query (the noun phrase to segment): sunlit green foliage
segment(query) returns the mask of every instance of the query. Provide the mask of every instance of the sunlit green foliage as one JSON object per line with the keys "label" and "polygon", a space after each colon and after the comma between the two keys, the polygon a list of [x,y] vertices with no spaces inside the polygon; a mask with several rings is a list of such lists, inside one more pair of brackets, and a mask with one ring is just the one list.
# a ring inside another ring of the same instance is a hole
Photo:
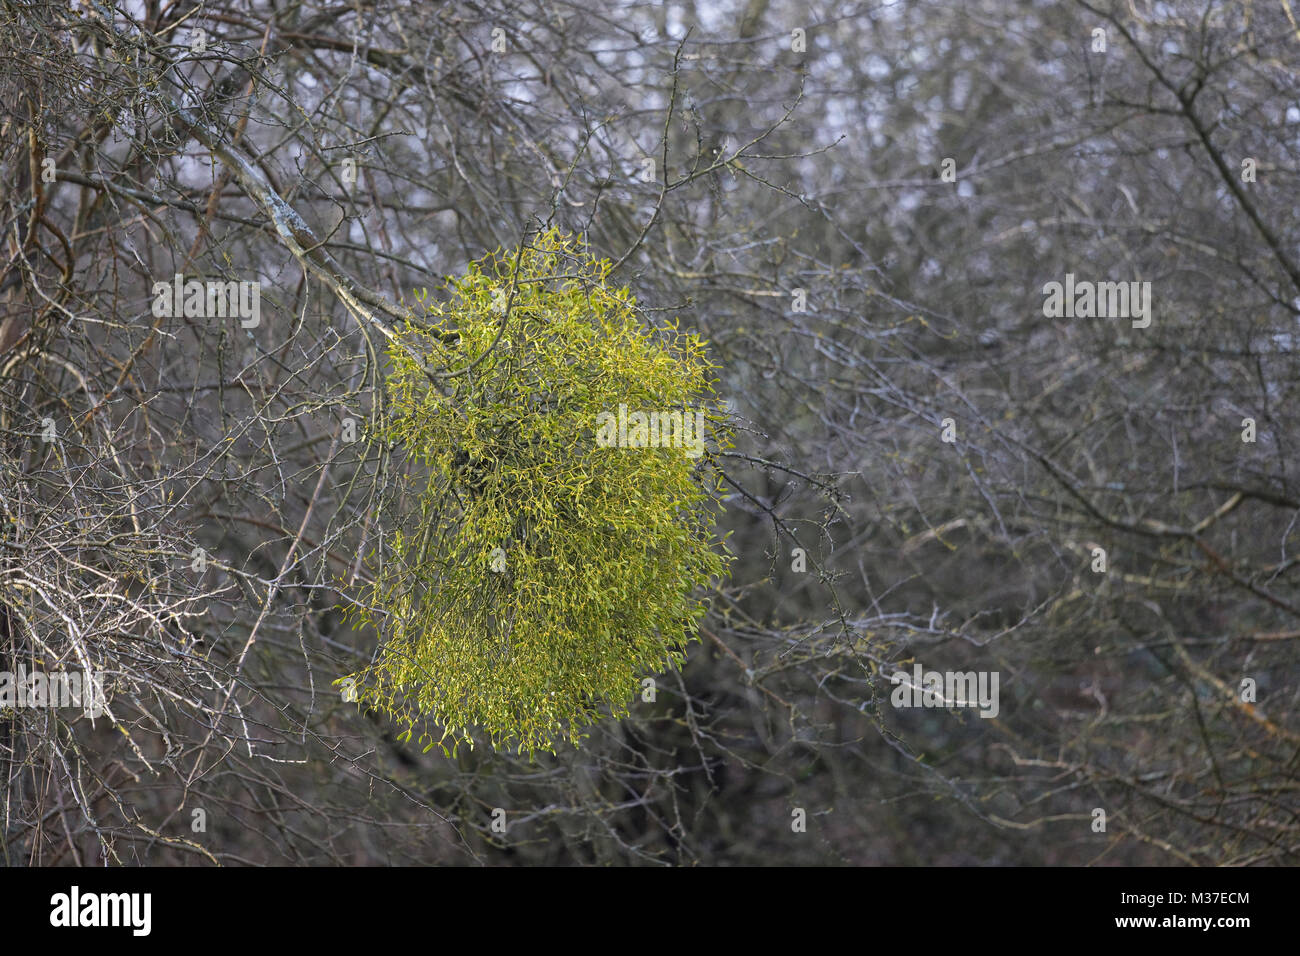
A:
{"label": "sunlit green foliage", "polygon": [[[359,701],[392,717],[428,745],[456,746],[478,727],[496,747],[551,750],[562,739],[576,744],[603,704],[622,717],[646,676],[680,665],[704,608],[700,589],[726,573],[726,561],[713,532],[717,489],[711,454],[728,444],[714,390],[713,368],[697,335],[647,326],[628,290],[607,282],[610,263],[593,259],[571,238],[552,230],[517,250],[487,256],[447,286],[427,325],[408,322],[389,351],[387,434],[411,459],[408,514],[388,535],[368,589],[353,605],[358,621],[375,625],[385,640],[373,665],[352,677]],[[706,454],[692,459],[681,447],[601,448],[596,441],[597,416],[623,404],[632,409],[704,410]],[[439,741],[419,730],[428,723],[443,728]]]}

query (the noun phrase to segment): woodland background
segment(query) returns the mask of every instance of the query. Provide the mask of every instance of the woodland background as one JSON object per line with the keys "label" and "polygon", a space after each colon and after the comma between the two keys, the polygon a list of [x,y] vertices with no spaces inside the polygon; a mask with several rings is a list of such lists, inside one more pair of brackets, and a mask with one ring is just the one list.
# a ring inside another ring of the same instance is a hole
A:
{"label": "woodland background", "polygon": [[[52,709],[0,713],[4,862],[16,866],[68,864],[1293,864],[1300,844],[1298,325],[1300,310],[1300,30],[1293,2],[616,2],[131,2],[114,6],[0,0],[0,644],[5,662],[86,662],[107,676],[112,720]],[[346,703],[331,682],[372,659],[380,636],[343,622],[340,596],[402,513],[399,452],[365,440],[383,378],[374,352],[413,294],[546,223],[580,234],[657,322],[675,318],[708,338],[736,419],[724,523],[735,558],[681,674],[661,675],[657,699],[591,727],[585,745],[534,761],[481,747],[449,757],[396,741],[392,727]],[[886,674],[917,660],[927,669],[998,670],[1002,712],[893,709]],[[261,324],[153,316],[150,287],[178,273],[262,282]],[[1044,319],[1042,286],[1065,276],[1153,283],[1154,321]]]}

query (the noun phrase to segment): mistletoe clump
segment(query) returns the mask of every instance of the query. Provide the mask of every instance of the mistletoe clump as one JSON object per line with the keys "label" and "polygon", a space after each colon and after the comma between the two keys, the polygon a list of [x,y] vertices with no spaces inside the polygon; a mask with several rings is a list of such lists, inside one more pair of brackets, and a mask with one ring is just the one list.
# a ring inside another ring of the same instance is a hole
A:
{"label": "mistletoe clump", "polygon": [[[496,747],[553,751],[557,739],[576,744],[603,704],[621,718],[644,676],[679,666],[705,608],[699,591],[727,571],[714,530],[718,477],[711,458],[726,442],[705,347],[697,335],[644,324],[629,290],[609,283],[610,262],[592,259],[574,240],[553,230],[509,253],[488,255],[446,286],[443,298],[428,306],[429,323],[406,322],[390,343],[384,440],[402,447],[410,459],[408,510],[377,553],[368,592],[353,605],[360,623],[374,624],[384,639],[373,665],[347,679],[359,700],[406,725],[405,739],[427,722],[443,728],[439,741],[422,731],[420,741],[454,748],[478,727]],[[644,416],[625,429],[628,408],[703,421],[704,456],[678,442],[645,440]]]}

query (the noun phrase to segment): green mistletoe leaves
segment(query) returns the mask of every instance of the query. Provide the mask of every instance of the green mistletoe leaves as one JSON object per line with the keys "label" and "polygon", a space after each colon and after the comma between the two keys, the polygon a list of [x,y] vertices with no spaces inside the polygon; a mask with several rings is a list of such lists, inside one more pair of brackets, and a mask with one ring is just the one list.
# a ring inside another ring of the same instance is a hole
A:
{"label": "green mistletoe leaves", "polygon": [[680,665],[705,609],[699,591],[727,572],[715,530],[717,479],[712,456],[729,445],[704,345],[696,335],[644,325],[629,290],[608,283],[609,262],[592,259],[573,239],[552,230],[508,254],[487,256],[447,286],[445,300],[429,306],[430,324],[407,323],[388,352],[386,441],[398,443],[409,456],[407,511],[373,558],[372,581],[352,606],[357,623],[374,624],[384,639],[374,664],[346,679],[359,701],[406,725],[407,738],[427,722],[443,727],[440,741],[423,732],[420,740],[455,747],[479,727],[496,748],[513,743],[521,751],[552,750],[561,738],[575,744],[603,705],[623,717],[642,676]]}

